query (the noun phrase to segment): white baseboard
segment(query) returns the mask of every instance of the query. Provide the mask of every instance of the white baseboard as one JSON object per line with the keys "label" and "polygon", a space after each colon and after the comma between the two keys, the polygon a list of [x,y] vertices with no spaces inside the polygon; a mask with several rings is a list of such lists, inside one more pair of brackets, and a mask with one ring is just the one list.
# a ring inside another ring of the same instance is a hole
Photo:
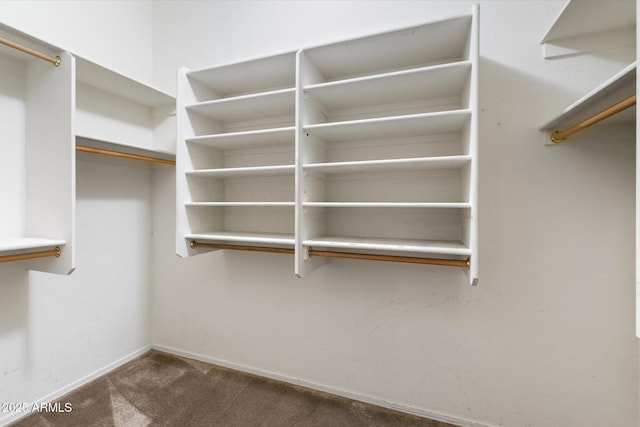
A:
{"label": "white baseboard", "polygon": [[[49,403],[61,397],[79,387],[103,375],[128,362],[144,354],[152,349],[152,345],[147,345],[87,375],[29,404],[29,408],[42,403]],[[0,426],[6,426],[9,422],[14,422],[21,418],[30,414],[31,413],[11,413],[4,417],[0,418]]]}
{"label": "white baseboard", "polygon": [[402,412],[456,425],[463,427],[493,427],[490,425],[469,420],[419,408],[413,407],[381,398],[348,391],[333,387],[308,381],[300,378],[294,378],[284,375],[223,360],[217,358],[194,353],[162,345],[152,345],[153,349],[163,352],[196,360],[272,379],[300,386],[370,404]]}

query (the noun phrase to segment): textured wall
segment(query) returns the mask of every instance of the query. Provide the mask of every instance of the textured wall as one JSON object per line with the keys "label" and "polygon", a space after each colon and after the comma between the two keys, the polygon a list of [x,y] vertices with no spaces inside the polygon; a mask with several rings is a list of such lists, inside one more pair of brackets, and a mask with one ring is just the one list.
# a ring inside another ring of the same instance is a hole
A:
{"label": "textured wall", "polygon": [[[480,2],[480,283],[470,289],[462,272],[445,268],[335,260],[303,280],[293,277],[293,259],[281,255],[220,252],[189,259],[176,258],[173,251],[172,173],[156,173],[154,208],[155,282],[153,304],[153,343],[335,389],[491,425],[518,426],[629,426],[638,424],[638,349],[634,331],[634,136],[631,128],[591,132],[562,147],[543,147],[539,127],[579,97],[635,59],[635,47],[551,61],[544,60],[539,42],[565,2]],[[471,2],[162,2],[154,4],[154,81],[166,90],[174,90],[176,67],[202,68],[420,23],[471,11]]]}

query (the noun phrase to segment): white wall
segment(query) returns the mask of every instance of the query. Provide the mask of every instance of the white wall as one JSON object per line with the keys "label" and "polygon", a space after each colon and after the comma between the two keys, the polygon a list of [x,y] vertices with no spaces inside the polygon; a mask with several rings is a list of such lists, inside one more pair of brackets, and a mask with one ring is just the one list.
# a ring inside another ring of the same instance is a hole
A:
{"label": "white wall", "polygon": [[[142,168],[131,162],[100,160],[97,156],[77,155],[77,269],[70,277],[27,272],[17,263],[0,264],[0,403],[29,403],[66,390],[77,381],[151,345],[149,320],[151,211],[152,169]],[[152,62],[152,11],[150,2],[15,2],[1,1],[0,6],[0,22],[14,27],[117,70],[150,82]],[[0,411],[0,425],[14,416]]]}
{"label": "white wall", "polygon": [[[174,175],[164,169],[154,174],[154,292],[152,304],[153,344],[350,393],[396,403],[418,411],[503,426],[638,426],[638,347],[634,332],[634,135],[630,129],[584,134],[565,146],[543,147],[537,128],[563,108],[634,59],[635,48],[551,61],[543,60],[539,41],[563,5],[563,1],[480,1],[480,283],[475,289],[468,286],[461,270],[336,259],[303,280],[293,276],[293,259],[284,255],[219,252],[188,259],[176,258],[173,247]],[[161,88],[174,92],[176,68],[212,66],[470,12],[471,2],[328,2],[225,2],[154,2],[154,79]]]}
{"label": "white wall", "polygon": [[0,4],[0,22],[18,29],[26,33],[138,80],[151,83],[153,66],[152,57],[152,0],[70,0],[58,1],[36,0],[2,0]]}
{"label": "white wall", "polygon": [[[462,272],[445,268],[335,260],[306,279],[295,279],[292,258],[274,254],[218,253],[182,260],[174,255],[174,175],[160,167],[153,173],[130,163],[104,162],[88,156],[78,158],[77,269],[71,277],[24,272],[15,265],[0,265],[0,402],[29,402],[56,391],[152,343],[411,407],[495,426],[635,426],[639,420],[638,344],[634,336],[633,292],[634,152],[632,140],[623,141],[625,133],[584,136],[562,147],[542,147],[536,128],[573,100],[622,67],[634,52],[612,51],[603,56],[544,61],[538,42],[564,2],[481,1],[480,128],[480,285],[470,289]],[[162,88],[174,92],[176,68],[214,65],[419,23],[469,11],[471,2],[183,2],[163,1],[5,2],[0,2],[0,21],[143,81],[154,80]],[[148,335],[150,310],[154,336]]]}

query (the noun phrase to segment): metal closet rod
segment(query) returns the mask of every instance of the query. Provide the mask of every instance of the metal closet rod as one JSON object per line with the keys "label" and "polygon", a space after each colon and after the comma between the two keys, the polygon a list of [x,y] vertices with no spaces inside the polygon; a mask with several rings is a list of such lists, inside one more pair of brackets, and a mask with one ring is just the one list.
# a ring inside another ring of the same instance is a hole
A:
{"label": "metal closet rod", "polygon": [[61,63],[61,59],[59,56],[53,57],[50,56],[37,51],[6,39],[0,37],[0,44],[4,45],[28,54],[51,63],[55,66],[59,67]]}
{"label": "metal closet rod", "polygon": [[158,158],[132,154],[116,151],[110,150],[100,149],[84,146],[76,145],[76,150],[78,151],[111,156],[123,158],[143,161],[162,164],[174,166],[176,165],[176,161]]}
{"label": "metal closet rod", "polygon": [[572,126],[564,130],[556,131],[551,134],[551,141],[556,144],[564,142],[567,137],[577,132],[595,124],[632,106],[636,104],[636,95],[632,95],[595,114]]}
{"label": "metal closet rod", "polygon": [[61,253],[60,247],[55,247],[54,249],[42,251],[34,252],[28,252],[19,254],[0,256],[0,262],[6,262],[22,260],[53,256],[56,257],[60,257]]}
{"label": "metal closet rod", "polygon": [[[469,258],[462,260],[452,259],[429,258],[373,254],[329,251],[316,250],[309,247],[309,257],[314,256],[368,260],[422,264],[448,266],[465,268],[469,268],[470,262]],[[249,251],[258,252],[268,252],[289,254],[294,255],[294,249],[286,248],[278,248],[258,246],[251,246],[204,243],[193,240],[189,243],[191,248],[224,249]]]}

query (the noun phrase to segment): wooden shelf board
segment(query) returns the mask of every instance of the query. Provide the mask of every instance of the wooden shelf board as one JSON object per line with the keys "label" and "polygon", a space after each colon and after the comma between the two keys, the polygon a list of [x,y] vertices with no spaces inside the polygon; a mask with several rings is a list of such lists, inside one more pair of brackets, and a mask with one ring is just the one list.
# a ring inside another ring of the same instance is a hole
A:
{"label": "wooden shelf board", "polygon": [[235,94],[248,93],[268,90],[285,87],[295,86],[295,71],[296,53],[292,52],[243,62],[224,65],[214,68],[210,68],[191,71],[187,73],[188,78],[204,84],[223,96],[227,96]]}
{"label": "wooden shelf board", "polygon": [[455,63],[400,71],[307,86],[303,89],[305,93],[328,110],[343,109],[372,105],[411,102],[418,100],[451,97],[461,97],[466,83],[469,79],[471,68],[471,61],[464,61]]}
{"label": "wooden shelf board", "polygon": [[467,164],[471,161],[471,156],[467,155],[449,156],[418,158],[383,160],[353,161],[345,162],[321,163],[307,164],[302,167],[307,171],[315,171],[325,173],[353,173],[369,171],[416,170],[439,169],[454,169],[459,168]]}
{"label": "wooden shelf board", "polygon": [[303,241],[303,246],[318,248],[318,247],[327,248],[361,250],[392,251],[393,252],[409,252],[424,253],[446,255],[454,255],[467,256],[471,255],[471,250],[459,242],[406,239],[391,239],[361,238],[341,237],[327,236]]}
{"label": "wooden shelf board", "polygon": [[189,202],[185,203],[185,207],[295,207],[295,202]]}
{"label": "wooden shelf board", "polygon": [[196,112],[224,122],[230,122],[248,120],[264,119],[289,115],[293,116],[295,105],[295,87],[267,92],[246,95],[203,102],[193,104],[186,106],[187,110]]}
{"label": "wooden shelf board", "polygon": [[293,234],[259,233],[220,231],[222,232],[200,233],[186,234],[184,237],[188,239],[207,242],[229,242],[251,244],[259,244],[284,245],[293,247],[295,243],[295,239]]}
{"label": "wooden shelf board", "polygon": [[313,62],[328,81],[375,72],[403,69],[461,59],[469,37],[471,14],[426,24],[331,44],[305,50],[305,55]]}
{"label": "wooden shelf board", "polygon": [[0,254],[5,254],[17,252],[49,249],[58,246],[64,246],[66,242],[63,240],[56,239],[34,238],[24,237],[22,238],[10,238],[0,239]]}
{"label": "wooden shelf board", "polygon": [[185,174],[193,176],[201,176],[222,178],[227,177],[244,176],[291,175],[295,173],[295,165],[277,165],[273,166],[246,167],[232,168],[208,169],[186,171]]}
{"label": "wooden shelf board", "polygon": [[187,143],[192,143],[204,145],[216,148],[228,149],[235,148],[243,148],[259,146],[267,146],[293,144],[295,140],[295,127],[286,127],[258,130],[207,135],[199,136],[186,139]]}
{"label": "wooden shelf board", "polygon": [[471,110],[455,110],[451,111],[389,117],[308,125],[304,127],[304,131],[313,136],[317,136],[327,142],[408,137],[456,132],[460,132],[471,118]]}
{"label": "wooden shelf board", "polygon": [[145,148],[133,147],[133,146],[90,136],[86,134],[76,134],[76,145],[86,146],[94,148],[116,151],[143,156],[154,157],[175,161],[176,158],[175,153],[163,150],[152,150]]}
{"label": "wooden shelf board", "polygon": [[302,207],[333,208],[413,208],[446,209],[471,209],[471,203],[457,202],[303,202]]}
{"label": "wooden shelf board", "polygon": [[175,97],[165,92],[101,66],[83,58],[75,55],[76,59],[76,73],[78,81],[114,94],[137,103],[151,107],[166,106],[175,105]]}
{"label": "wooden shelf board", "polygon": [[609,2],[589,1],[579,0],[568,1],[543,38],[541,43],[546,43],[555,40],[614,30],[635,25],[636,13],[634,0],[622,1],[617,1],[613,4]]}
{"label": "wooden shelf board", "polygon": [[[623,69],[597,87],[569,106],[558,116],[541,127],[541,130],[549,130],[553,131],[565,127],[570,126],[600,111],[636,92],[636,61]],[[624,112],[606,120],[627,121],[635,120],[635,109],[630,109]]]}

